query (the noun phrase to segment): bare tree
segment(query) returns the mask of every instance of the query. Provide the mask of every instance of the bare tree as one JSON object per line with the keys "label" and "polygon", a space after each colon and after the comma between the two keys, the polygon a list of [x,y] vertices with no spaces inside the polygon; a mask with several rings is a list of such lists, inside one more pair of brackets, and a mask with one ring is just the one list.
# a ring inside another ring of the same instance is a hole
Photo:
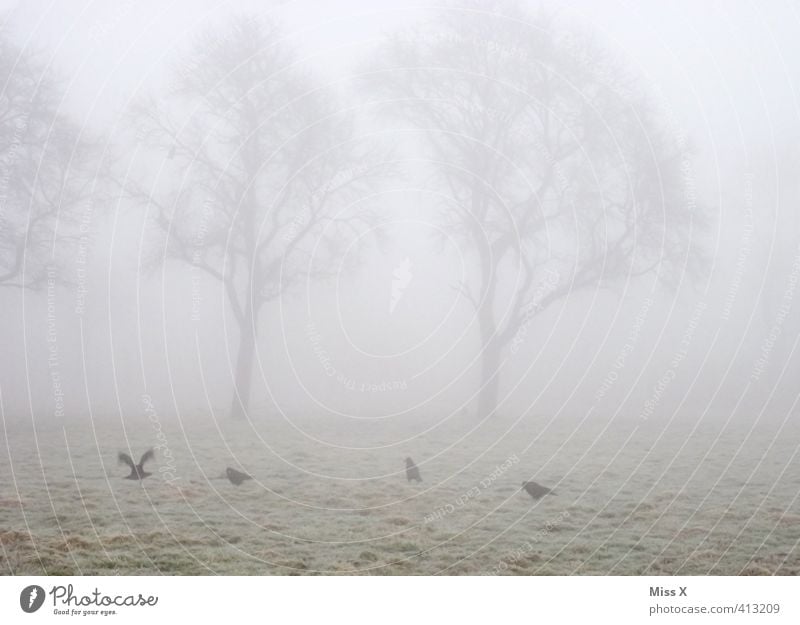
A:
{"label": "bare tree", "polygon": [[96,148],[63,112],[63,96],[56,78],[36,53],[21,50],[11,42],[5,31],[0,31],[0,287],[23,288],[38,288],[49,280],[61,279],[65,253],[77,239],[76,225],[80,209],[91,197],[97,178],[92,173]]}
{"label": "bare tree", "polygon": [[[329,260],[345,239],[373,223],[375,213],[355,201],[384,172],[385,161],[356,137],[356,124],[346,109],[337,108],[338,93],[320,86],[300,67],[277,26],[255,18],[243,17],[233,20],[226,30],[206,32],[175,71],[164,96],[136,106],[133,117],[140,141],[162,155],[162,177],[144,184],[124,183],[133,196],[155,212],[157,225],[166,235],[164,255],[203,271],[221,283],[240,332],[231,413],[235,418],[248,415],[256,341],[262,307],[302,281],[331,275]],[[312,250],[323,261],[312,263]]]}
{"label": "bare tree", "polygon": [[414,124],[422,132],[432,165],[451,199],[441,212],[448,233],[461,237],[475,260],[471,278],[454,286],[474,308],[480,339],[483,383],[477,404],[480,415],[489,415],[496,409],[499,395],[499,372],[511,346],[518,347],[527,325],[555,303],[580,289],[617,282],[652,272],[668,278],[689,262],[690,232],[698,217],[682,141],[670,135],[637,84],[588,37],[561,31],[551,15],[527,13],[506,2],[477,3],[442,10],[436,21],[390,39],[369,74],[370,87],[384,99],[386,108]]}

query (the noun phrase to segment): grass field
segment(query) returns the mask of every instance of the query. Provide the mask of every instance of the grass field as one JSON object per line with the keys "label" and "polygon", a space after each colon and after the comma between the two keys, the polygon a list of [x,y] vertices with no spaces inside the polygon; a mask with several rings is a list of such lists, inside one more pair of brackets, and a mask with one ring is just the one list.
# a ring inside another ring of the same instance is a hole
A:
{"label": "grass field", "polygon": [[[6,424],[0,448],[0,570],[5,574],[458,574],[568,575],[573,574],[800,574],[800,427],[796,424],[727,427],[681,423],[596,421],[591,425],[531,417],[520,423],[499,419],[483,424],[463,416],[438,425],[428,421],[293,419],[278,416],[259,424],[204,421],[164,424],[144,420],[126,425],[77,423],[34,430]],[[151,477],[142,483],[121,479],[128,471],[116,463],[116,453],[129,447],[135,456],[158,444]],[[557,494],[535,502],[519,488],[529,478],[555,488]],[[256,478],[238,488],[218,477],[227,465],[242,468]],[[403,459],[413,455],[426,481],[420,485],[406,483]]]}

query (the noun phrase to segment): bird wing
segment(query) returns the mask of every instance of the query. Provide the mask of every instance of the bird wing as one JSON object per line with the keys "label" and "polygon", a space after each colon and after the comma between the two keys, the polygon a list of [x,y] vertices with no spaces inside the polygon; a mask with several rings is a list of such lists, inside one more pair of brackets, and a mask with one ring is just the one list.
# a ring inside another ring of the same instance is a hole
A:
{"label": "bird wing", "polygon": [[142,456],[140,460],[140,465],[144,465],[144,463],[154,458],[154,450],[152,449],[148,449]]}
{"label": "bird wing", "polygon": [[136,468],[130,456],[123,452],[119,452],[118,457],[118,462],[121,464],[125,464],[129,466],[133,470]]}

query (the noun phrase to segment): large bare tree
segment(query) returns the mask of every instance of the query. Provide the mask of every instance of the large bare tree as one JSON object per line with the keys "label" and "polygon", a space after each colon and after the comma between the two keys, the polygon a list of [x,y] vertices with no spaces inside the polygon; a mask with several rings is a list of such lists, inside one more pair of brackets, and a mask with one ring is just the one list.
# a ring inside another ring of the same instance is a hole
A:
{"label": "large bare tree", "polygon": [[[321,87],[299,64],[277,25],[246,15],[233,20],[227,27],[206,32],[172,74],[169,88],[158,98],[139,104],[132,115],[140,141],[158,155],[159,178],[124,186],[156,215],[155,224],[166,234],[162,257],[177,259],[211,276],[223,286],[239,331],[231,414],[235,417],[247,416],[260,314],[264,306],[304,280],[330,275],[328,260],[346,238],[372,223],[375,213],[362,203],[354,202],[385,170],[385,160],[357,136],[356,124],[333,89]],[[311,263],[312,251],[322,261]]]}
{"label": "large bare tree", "polygon": [[683,139],[670,132],[636,82],[588,37],[561,29],[553,18],[542,13],[531,14],[507,2],[477,2],[441,10],[435,20],[388,40],[369,74],[370,87],[384,100],[386,108],[419,128],[433,169],[450,197],[441,214],[448,232],[460,237],[474,261],[470,278],[454,286],[474,308],[481,348],[482,382],[477,408],[482,416],[496,411],[499,395],[499,372],[509,351],[519,349],[527,326],[551,306],[576,291],[658,271],[662,277],[674,276],[688,261],[692,227],[698,219]]}
{"label": "large bare tree", "polygon": [[97,177],[93,174],[95,147],[82,133],[80,128],[63,112],[65,106],[63,92],[57,79],[40,53],[23,50],[13,44],[4,30],[0,30],[0,288],[37,288],[48,282],[62,279],[67,253],[77,239],[77,225],[81,209],[87,209]]}

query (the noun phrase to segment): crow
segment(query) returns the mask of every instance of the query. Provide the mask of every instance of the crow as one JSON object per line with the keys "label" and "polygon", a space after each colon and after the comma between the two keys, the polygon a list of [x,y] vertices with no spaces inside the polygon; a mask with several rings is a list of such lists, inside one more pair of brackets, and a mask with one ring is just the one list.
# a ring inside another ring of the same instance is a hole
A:
{"label": "crow", "polygon": [[522,482],[522,487],[534,500],[538,500],[545,495],[549,494],[556,495],[556,493],[549,488],[543,486],[535,482],[531,481]]}
{"label": "crow", "polygon": [[406,465],[406,474],[408,482],[414,480],[418,482],[422,482],[423,481],[421,477],[420,472],[418,468],[410,457],[407,457],[405,461]]}
{"label": "crow", "polygon": [[118,457],[118,461],[120,464],[124,464],[130,467],[131,471],[129,475],[125,477],[125,479],[136,480],[142,480],[153,474],[145,471],[143,467],[146,462],[154,458],[154,453],[153,449],[149,449],[142,456],[139,463],[135,464],[129,455],[123,452],[119,452]]}
{"label": "crow", "polygon": [[226,476],[229,481],[236,486],[240,485],[247,480],[252,479],[252,476],[229,467],[226,467]]}

